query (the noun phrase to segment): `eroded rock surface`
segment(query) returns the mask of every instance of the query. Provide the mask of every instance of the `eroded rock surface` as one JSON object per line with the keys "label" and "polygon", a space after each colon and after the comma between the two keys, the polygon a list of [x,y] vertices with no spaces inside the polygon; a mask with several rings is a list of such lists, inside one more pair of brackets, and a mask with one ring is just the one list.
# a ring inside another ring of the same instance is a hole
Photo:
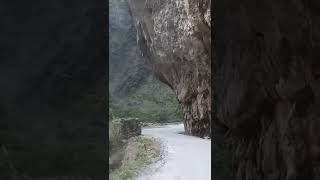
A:
{"label": "eroded rock surface", "polygon": [[161,81],[168,85],[175,91],[178,101],[183,107],[186,131],[190,134],[201,136],[210,134],[211,92],[210,86],[211,70],[211,45],[210,0],[191,0],[187,1],[183,0],[169,0],[165,1],[155,0],[128,0],[131,14],[133,18],[137,32],[137,40],[143,55],[149,65],[151,65],[154,75]]}
{"label": "eroded rock surface", "polygon": [[225,135],[226,140],[231,146],[231,151],[233,158],[233,179],[242,180],[269,180],[320,179],[319,167],[320,143],[320,116],[319,112],[320,104],[320,60],[320,20],[319,11],[320,5],[319,1],[279,1],[275,0],[249,1],[216,1],[215,21],[216,33],[216,55],[214,74],[215,79],[213,84],[215,115],[213,122],[213,132]]}

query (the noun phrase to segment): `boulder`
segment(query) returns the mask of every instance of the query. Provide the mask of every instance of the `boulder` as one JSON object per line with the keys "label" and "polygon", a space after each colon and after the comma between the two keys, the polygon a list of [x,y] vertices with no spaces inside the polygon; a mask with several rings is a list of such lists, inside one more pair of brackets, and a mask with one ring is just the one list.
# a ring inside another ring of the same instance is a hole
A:
{"label": "boulder", "polygon": [[123,140],[127,140],[133,137],[141,135],[141,125],[140,121],[136,118],[126,118],[124,119],[120,119],[120,128],[121,136]]}

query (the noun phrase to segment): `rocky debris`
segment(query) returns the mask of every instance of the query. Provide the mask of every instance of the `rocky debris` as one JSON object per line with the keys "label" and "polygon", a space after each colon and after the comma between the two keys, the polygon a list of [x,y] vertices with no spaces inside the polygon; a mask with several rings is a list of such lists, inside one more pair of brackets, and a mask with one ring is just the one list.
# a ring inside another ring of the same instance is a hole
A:
{"label": "rocky debris", "polygon": [[140,121],[136,118],[125,118],[118,120],[120,124],[120,128],[121,136],[123,140],[127,140],[133,137],[141,135],[141,125]]}
{"label": "rocky debris", "polygon": [[232,171],[232,179],[241,180],[281,180],[308,179],[313,180],[320,179],[319,168],[320,158],[320,116],[319,112],[320,100],[320,60],[320,26],[319,15],[320,3],[316,1],[285,1],[271,0],[249,1],[240,0],[236,1],[226,0],[215,2],[215,39],[215,63],[213,89],[214,96],[213,103],[215,117],[213,119],[213,132],[224,136],[224,142],[228,143],[233,160]]}
{"label": "rocky debris", "polygon": [[169,0],[165,1],[153,0],[128,0],[131,14],[133,18],[137,33],[137,41],[143,56],[151,67],[154,74],[159,80],[166,84],[174,90],[178,101],[183,107],[186,131],[190,134],[200,136],[210,135],[211,131],[211,120],[210,116],[211,110],[211,90],[210,86],[211,80],[211,37],[210,8],[211,0],[191,0],[187,1],[181,0]]}
{"label": "rocky debris", "polygon": [[114,126],[113,127],[113,128],[117,128],[119,132],[118,132],[120,135],[120,139],[126,141],[132,137],[138,136],[141,135],[141,124],[139,119],[137,118],[122,118],[118,119],[114,119],[112,122]]}

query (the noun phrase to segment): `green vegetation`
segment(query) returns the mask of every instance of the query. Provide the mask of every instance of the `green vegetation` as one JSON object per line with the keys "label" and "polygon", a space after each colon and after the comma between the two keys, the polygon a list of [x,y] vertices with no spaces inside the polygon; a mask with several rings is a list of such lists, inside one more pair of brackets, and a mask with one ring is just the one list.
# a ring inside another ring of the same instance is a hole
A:
{"label": "green vegetation", "polygon": [[149,77],[137,90],[123,98],[111,98],[109,102],[109,108],[110,116],[119,118],[126,117],[138,117],[141,121],[152,122],[159,122],[161,123],[182,121],[182,111],[175,97],[175,95],[171,89],[157,80]]}
{"label": "green vegetation", "polygon": [[[134,137],[129,140],[130,141],[127,146],[126,155],[127,157],[121,167],[117,169],[110,173],[109,178],[111,180],[124,180],[131,179],[136,176],[138,175],[139,171],[140,171],[148,165],[155,161],[155,160],[159,155],[159,149],[155,141],[151,139],[139,136],[140,137]],[[131,152],[128,152],[130,148]]]}
{"label": "green vegetation", "polygon": [[121,140],[121,129],[120,122],[114,121],[110,121],[109,124],[109,148],[110,154],[113,154],[114,152],[121,151],[124,145]]}

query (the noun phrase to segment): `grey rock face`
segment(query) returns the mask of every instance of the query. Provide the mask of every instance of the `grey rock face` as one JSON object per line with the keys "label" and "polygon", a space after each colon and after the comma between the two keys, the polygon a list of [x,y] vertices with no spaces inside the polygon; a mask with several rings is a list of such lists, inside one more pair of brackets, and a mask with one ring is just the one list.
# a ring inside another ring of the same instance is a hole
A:
{"label": "grey rock face", "polygon": [[152,68],[154,75],[161,81],[168,85],[175,91],[178,101],[183,107],[186,131],[190,134],[201,136],[210,134],[211,93],[210,86],[211,68],[211,47],[210,0],[199,1],[195,0],[183,1],[185,0],[169,0],[165,1],[155,0],[128,0],[130,9],[137,32],[138,43],[144,57]]}
{"label": "grey rock face", "polygon": [[249,1],[235,1],[228,0],[216,2],[215,22],[216,34],[216,53],[213,85],[214,103],[216,117],[213,118],[213,132],[225,135],[225,140],[229,140],[233,159],[233,179],[242,180],[260,179],[269,180],[320,179],[319,166],[320,146],[319,142],[320,116],[319,112],[320,102],[320,81],[319,76],[320,58],[320,29],[319,12],[320,4],[316,1],[279,1],[275,0]]}
{"label": "grey rock face", "polygon": [[110,96],[120,97],[124,97],[129,94],[133,92],[140,87],[151,74],[150,69],[145,63],[141,55],[138,50],[138,47],[136,41],[136,32],[134,27],[132,18],[129,13],[129,9],[128,4],[126,0],[110,0],[109,3],[109,68],[109,92]]}

